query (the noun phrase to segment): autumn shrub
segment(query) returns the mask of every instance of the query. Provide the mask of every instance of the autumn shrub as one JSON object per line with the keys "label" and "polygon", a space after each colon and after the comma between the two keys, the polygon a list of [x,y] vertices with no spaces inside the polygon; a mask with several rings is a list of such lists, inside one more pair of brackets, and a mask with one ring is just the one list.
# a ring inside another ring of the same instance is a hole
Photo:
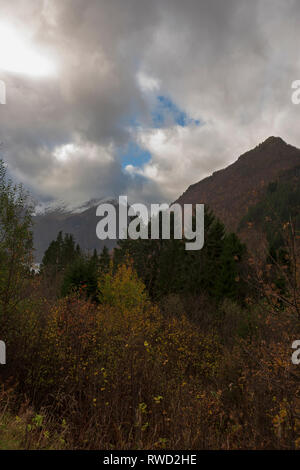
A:
{"label": "autumn shrub", "polygon": [[[286,312],[270,311],[266,302],[244,308],[229,300],[218,306],[211,306],[206,312],[206,299],[183,299],[177,296],[169,296],[160,308],[150,300],[144,285],[137,275],[131,264],[127,262],[114,271],[113,266],[98,279],[99,304],[94,303],[75,293],[51,303],[38,295],[38,285],[30,299],[24,301],[21,311],[16,312],[14,320],[15,328],[11,333],[11,355],[14,369],[9,370],[15,381],[14,400],[6,411],[4,426],[15,426],[15,416],[21,416],[19,431],[29,425],[30,433],[18,440],[20,447],[27,448],[142,449],[252,449],[299,448],[299,373],[297,367],[291,364],[291,344],[297,331],[293,317]],[[195,315],[188,317],[189,310],[201,312],[201,321],[195,321]],[[35,416],[42,416],[42,426],[36,427]]]}
{"label": "autumn shrub", "polygon": [[46,410],[36,413],[29,403],[28,400],[18,407],[18,412],[16,412],[16,394],[14,389],[5,387],[2,384],[0,390],[0,450],[11,450],[30,449],[39,450],[64,449],[68,432],[68,426],[64,420],[60,421],[47,414]]}
{"label": "autumn shrub", "polygon": [[214,380],[220,359],[217,336],[208,337],[195,328],[184,316],[165,318],[157,307],[150,302],[144,286],[130,265],[122,265],[115,274],[111,271],[99,280],[99,289],[102,303],[98,306],[75,295],[60,300],[50,308],[45,318],[38,320],[32,311],[28,318],[24,337],[31,338],[30,324],[37,340],[29,344],[27,354],[20,344],[19,348],[32,362],[19,370],[24,395],[30,396],[32,405],[37,409],[44,407],[56,415],[58,420],[64,417],[72,430],[72,445],[84,448],[118,446],[129,448],[143,447],[145,441],[150,446],[157,442],[157,447],[165,445],[164,438],[175,446],[171,415],[186,413],[184,403],[194,391],[200,393],[206,385]]}

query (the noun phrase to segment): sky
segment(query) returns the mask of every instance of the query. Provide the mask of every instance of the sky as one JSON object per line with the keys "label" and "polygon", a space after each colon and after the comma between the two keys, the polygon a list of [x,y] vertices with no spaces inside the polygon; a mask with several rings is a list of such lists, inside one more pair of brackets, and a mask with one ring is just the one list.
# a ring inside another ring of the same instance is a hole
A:
{"label": "sky", "polygon": [[300,147],[300,107],[291,102],[292,82],[300,78],[300,2],[294,0],[89,0],[0,0],[0,78],[6,86],[6,105],[0,104],[0,154],[7,164],[10,175],[17,181],[21,181],[38,201],[46,204],[58,200],[75,205],[89,200],[126,195],[131,202],[161,203],[174,201],[192,184],[235,161],[240,155],[272,135],[279,136],[292,145]]}

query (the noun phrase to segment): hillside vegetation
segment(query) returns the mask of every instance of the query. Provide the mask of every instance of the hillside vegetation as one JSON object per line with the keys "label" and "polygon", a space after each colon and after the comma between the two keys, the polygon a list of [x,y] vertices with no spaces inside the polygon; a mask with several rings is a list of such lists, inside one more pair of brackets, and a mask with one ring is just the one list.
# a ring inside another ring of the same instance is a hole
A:
{"label": "hillside vegetation", "polygon": [[300,367],[291,362],[293,340],[299,339],[299,235],[292,219],[283,227],[285,259],[271,259],[267,251],[264,259],[255,260],[235,235],[227,232],[221,222],[209,210],[206,215],[206,247],[198,253],[188,254],[182,248],[183,242],[176,240],[141,241],[121,243],[113,256],[106,251],[87,256],[70,235],[59,233],[45,254],[40,274],[31,272],[31,209],[22,188],[13,186],[6,177],[5,168],[1,163],[0,182],[0,336],[7,346],[7,364],[0,367],[1,384],[0,399],[0,449],[300,449],[300,402],[299,389]]}

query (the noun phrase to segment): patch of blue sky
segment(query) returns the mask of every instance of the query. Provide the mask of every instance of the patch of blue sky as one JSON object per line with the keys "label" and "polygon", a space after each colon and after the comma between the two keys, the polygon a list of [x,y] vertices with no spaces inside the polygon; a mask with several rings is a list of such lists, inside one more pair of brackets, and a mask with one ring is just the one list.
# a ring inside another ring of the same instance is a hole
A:
{"label": "patch of blue sky", "polygon": [[[182,110],[166,95],[158,95],[155,99],[151,107],[152,108],[151,115],[153,128],[158,129],[167,127],[175,124],[184,127],[191,125],[198,126],[205,124],[198,119],[194,119],[188,116],[186,112]],[[151,153],[147,150],[138,145],[135,141],[131,140],[127,145],[119,149],[118,153],[123,169],[128,165],[141,168],[141,167],[151,160]],[[121,126],[128,126],[134,128],[140,127],[142,119],[140,113],[134,113],[122,120]]]}
{"label": "patch of blue sky", "polygon": [[153,124],[155,128],[159,128],[167,126],[171,124],[176,124],[182,127],[185,127],[189,125],[201,125],[201,121],[197,119],[194,119],[188,116],[186,112],[180,109],[169,97],[162,95],[157,96],[156,102],[152,115]]}
{"label": "patch of blue sky", "polygon": [[134,141],[130,141],[125,148],[119,149],[119,157],[121,161],[122,166],[124,169],[127,165],[131,165],[137,167],[141,167],[151,159],[151,155],[149,151],[146,150],[141,147]]}

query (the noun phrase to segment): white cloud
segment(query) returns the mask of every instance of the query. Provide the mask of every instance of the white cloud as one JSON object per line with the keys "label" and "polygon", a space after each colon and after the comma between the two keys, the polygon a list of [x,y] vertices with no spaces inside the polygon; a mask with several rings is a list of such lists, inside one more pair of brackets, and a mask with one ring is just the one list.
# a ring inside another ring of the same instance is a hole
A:
{"label": "white cloud", "polygon": [[137,80],[142,92],[146,93],[149,92],[157,92],[160,88],[160,82],[158,79],[146,74],[142,71],[137,72]]}

